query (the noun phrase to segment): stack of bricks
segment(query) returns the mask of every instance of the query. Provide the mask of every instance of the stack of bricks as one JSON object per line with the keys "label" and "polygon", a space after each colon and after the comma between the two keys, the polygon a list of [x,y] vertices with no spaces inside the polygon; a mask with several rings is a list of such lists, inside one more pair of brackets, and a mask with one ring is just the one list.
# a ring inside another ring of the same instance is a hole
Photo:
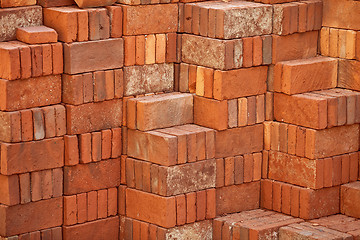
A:
{"label": "stack of bricks", "polygon": [[354,14],[360,14],[360,2],[351,0],[234,0],[230,2],[193,0],[0,0],[0,239],[9,240],[114,239],[129,240],[212,239],[216,240],[259,239],[360,239],[360,177],[359,173],[360,115],[360,24]]}

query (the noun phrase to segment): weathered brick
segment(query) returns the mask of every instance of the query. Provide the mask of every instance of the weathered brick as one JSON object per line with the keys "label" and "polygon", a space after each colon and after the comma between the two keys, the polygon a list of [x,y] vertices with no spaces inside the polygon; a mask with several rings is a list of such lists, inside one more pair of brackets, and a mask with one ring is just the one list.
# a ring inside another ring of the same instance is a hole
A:
{"label": "weathered brick", "polygon": [[352,217],[359,218],[360,214],[359,204],[355,204],[359,201],[360,197],[360,183],[359,181],[347,184],[341,186],[341,204],[340,202],[341,208],[341,213],[345,214]]}

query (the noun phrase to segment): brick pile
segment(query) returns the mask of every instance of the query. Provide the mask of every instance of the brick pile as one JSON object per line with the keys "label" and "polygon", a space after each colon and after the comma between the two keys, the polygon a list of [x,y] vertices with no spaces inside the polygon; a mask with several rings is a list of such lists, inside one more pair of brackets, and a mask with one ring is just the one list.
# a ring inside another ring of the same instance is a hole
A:
{"label": "brick pile", "polygon": [[257,239],[360,239],[360,177],[359,173],[360,105],[360,23],[354,15],[360,13],[360,2],[351,0],[234,0],[230,2],[214,1],[180,0],[0,0],[0,239],[8,240],[113,239],[129,240],[202,239],[228,240]]}

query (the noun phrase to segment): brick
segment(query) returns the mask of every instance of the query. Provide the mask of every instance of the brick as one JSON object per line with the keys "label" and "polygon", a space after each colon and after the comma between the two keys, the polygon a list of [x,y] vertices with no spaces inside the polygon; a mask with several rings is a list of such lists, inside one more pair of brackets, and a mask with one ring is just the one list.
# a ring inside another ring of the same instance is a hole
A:
{"label": "brick", "polygon": [[[96,163],[82,164],[74,166],[69,166],[64,168],[64,194],[68,195],[85,192],[118,186],[120,183],[120,159],[113,159],[101,161]],[[85,181],[88,184],[84,184]]]}
{"label": "brick", "polygon": [[[219,100],[228,99],[232,99],[236,98],[262,94],[266,92],[266,87],[267,71],[268,69],[265,65],[260,67],[249,68],[227,71],[215,71],[214,76],[214,98]],[[249,77],[254,80],[249,85],[248,78]]]}
{"label": "brick", "polygon": [[4,8],[17,7],[22,6],[26,6],[35,5],[36,3],[36,1],[34,0],[22,0],[14,2],[13,2],[9,0],[3,0],[0,4],[1,7]]}
{"label": "brick", "polygon": [[284,153],[271,151],[269,153],[269,178],[279,181],[286,182],[300,186],[315,189],[319,189],[323,187],[323,176],[319,172],[323,171],[322,167],[319,160],[311,160],[306,158],[302,158]]}
{"label": "brick", "polygon": [[105,0],[98,1],[100,0],[95,1],[87,2],[89,1],[81,0],[75,0],[76,4],[81,8],[85,8],[98,7],[110,5],[114,4],[117,1],[115,0]]}
{"label": "brick", "polygon": [[[20,202],[20,187],[21,187],[25,186],[21,184],[23,179],[20,175],[20,180],[17,175],[8,176],[0,175],[1,182],[0,189],[0,197],[1,195],[0,200],[1,203],[9,206],[19,204]],[[30,190],[30,185],[29,188]]]}
{"label": "brick", "polygon": [[172,91],[173,87],[174,75],[174,64],[152,64],[150,65],[136,66],[124,67],[124,95],[126,96],[144,94],[148,93],[163,92],[167,92]]}
{"label": "brick", "polygon": [[298,33],[285,36],[279,36],[273,35],[272,51],[273,55],[272,56],[273,62],[274,64],[281,61],[285,61],[298,59],[302,59],[306,58],[315,57],[317,53],[317,43],[318,31],[310,31],[312,32]]}
{"label": "brick", "polygon": [[122,17],[123,13],[122,12],[122,8],[119,6],[107,6],[108,14],[109,12],[110,21],[111,37],[116,38],[121,37],[122,35]]}
{"label": "brick", "polygon": [[196,194],[195,192],[191,192],[186,194],[186,223],[192,223],[196,221],[196,203],[197,205],[196,198]]}
{"label": "brick", "polygon": [[[315,130],[307,131],[306,136],[306,157],[312,159],[321,158],[338,155],[355,151],[358,149],[358,138],[359,140],[358,131],[358,127],[355,123],[355,125],[336,127],[328,129],[320,130]],[[355,144],[349,144],[350,142]],[[324,146],[328,146],[325,149]]]}
{"label": "brick", "polygon": [[217,206],[216,211],[216,215],[220,215],[248,210],[255,209],[259,207],[260,191],[260,182],[249,183],[218,188],[216,191],[216,204]]}
{"label": "brick", "polygon": [[325,129],[328,125],[328,117],[327,112],[328,106],[326,98],[321,96],[304,94],[288,95],[280,93],[274,93],[274,116],[276,120],[289,123],[311,128],[318,129]]}
{"label": "brick", "polygon": [[[61,79],[59,75],[53,75],[51,76],[40,77],[34,78],[25,79],[10,81],[1,79],[0,82],[1,97],[0,110],[13,111],[22,109],[42,106],[55,104],[60,103],[61,99]],[[28,89],[32,89],[32,91],[28,91]]]}
{"label": "brick", "polygon": [[[118,99],[111,100],[97,103],[89,103],[82,105],[76,106],[70,105],[66,105],[67,117],[67,134],[80,134],[109,128],[113,128],[121,126],[122,116],[122,100]],[[102,114],[95,114],[101,109]],[[83,120],[87,119],[87,121]]]}
{"label": "brick", "polygon": [[0,12],[1,18],[0,25],[3,30],[0,35],[0,41],[7,41],[16,39],[16,28],[20,27],[37,26],[42,25],[43,18],[42,17],[42,8],[39,6],[28,6],[26,7],[21,7],[13,8],[1,9],[1,14]]}
{"label": "brick", "polygon": [[347,29],[360,30],[360,24],[348,15],[345,17],[340,17],[342,16],[339,12],[334,10],[340,7],[342,8],[344,13],[353,12],[358,12],[360,11],[360,7],[358,3],[357,2],[353,2],[341,1],[330,0],[323,4],[323,26]]}
{"label": "brick", "polygon": [[[242,45],[241,40],[223,40],[203,37],[194,35],[182,34],[182,41],[181,58],[184,63],[193,64],[202,66],[212,68],[223,70],[227,70],[231,69],[235,67],[241,67],[240,60],[241,56],[234,55],[235,49],[239,51],[243,49],[238,49],[238,44]],[[229,48],[233,43],[234,47],[234,52]]]}
{"label": "brick", "polygon": [[[73,74],[86,72],[98,70],[104,70],[108,69],[121,68],[123,65],[123,40],[119,38],[117,39],[111,39],[94,41],[73,43],[68,44],[64,44],[64,72],[68,74]],[[83,59],[87,59],[87,61],[83,61]],[[89,51],[90,48],[93,51]]]}
{"label": "brick", "polygon": [[72,239],[77,238],[75,239],[83,240],[91,238],[102,239],[106,239],[113,240],[118,239],[119,231],[119,217],[111,217],[109,218],[103,219],[90,222],[76,225],[72,226],[67,226],[63,227],[63,233],[64,239]]}
{"label": "brick", "polygon": [[218,130],[222,130],[227,129],[228,125],[228,121],[227,117],[228,113],[228,106],[227,101],[221,101],[200,97],[194,95],[194,123],[199,125],[212,128]]}
{"label": "brick", "polygon": [[[289,95],[307,92],[311,91],[327,89],[336,87],[337,77],[337,60],[325,57],[319,57],[303,60],[295,60],[286,62],[282,62],[278,63],[275,67],[274,78],[274,85],[275,91],[285,93]],[[325,72],[324,69],[328,69]],[[320,73],[324,73],[321,76]],[[301,82],[303,84],[298,84]]]}
{"label": "brick", "polygon": [[185,226],[177,226],[173,228],[166,229],[166,236],[170,236],[174,238],[180,239],[184,239],[189,236],[193,239],[211,239],[212,235],[212,225],[211,221],[205,221],[207,220],[203,221],[202,221],[184,225]]}
{"label": "brick", "polygon": [[355,203],[359,200],[360,196],[360,186],[359,181],[347,184],[341,186],[341,204],[340,202],[341,209],[341,213],[352,217],[359,218],[359,206]]}
{"label": "brick", "polygon": [[339,60],[339,64],[338,83],[338,87],[350,89],[355,90],[360,90],[359,79],[360,65],[358,61],[346,60]]}
{"label": "brick", "polygon": [[[167,94],[161,94],[153,96],[147,96],[129,100],[128,101],[137,101],[136,110],[136,126],[138,130],[145,131],[160,128],[162,128],[191,123],[193,122],[193,114],[192,105],[193,100],[191,94],[172,93]],[[153,117],[159,113],[157,113],[161,109],[167,109],[168,113],[165,119],[164,114],[163,110],[161,114],[163,116],[161,119]]]}
{"label": "brick", "polygon": [[243,41],[243,67],[251,67],[253,64],[253,38],[244,38]]}
{"label": "brick", "polygon": [[168,228],[176,226],[176,205],[174,197],[161,197],[156,195],[135,190],[127,188],[126,193],[126,215],[132,218],[156,224],[160,226]]}
{"label": "brick", "polygon": [[64,225],[73,225],[77,223],[77,199],[76,195],[72,195],[74,196],[68,196],[64,197]]}
{"label": "brick", "polygon": [[229,129],[224,131],[216,132],[216,158],[222,157],[226,157],[245,154],[245,153],[258,152],[263,149],[263,125],[256,125],[252,126],[248,126],[246,127]]}
{"label": "brick", "polygon": [[[21,62],[20,64],[21,57],[19,49],[24,49],[19,44],[5,43],[1,43],[0,48],[0,54],[3,60],[0,66],[0,76],[3,78],[7,79],[12,80],[20,78],[21,74]],[[27,59],[28,61],[30,60],[31,61],[31,59]],[[27,57],[31,58],[30,56]],[[24,57],[24,55],[21,56]],[[31,62],[30,63],[31,66]]]}
{"label": "brick", "polygon": [[64,135],[65,153],[65,165],[75,165],[79,163],[79,154],[78,139],[76,135],[71,135],[73,136],[67,135],[65,137]]}
{"label": "brick", "polygon": [[[21,140],[22,130],[22,125],[21,127],[22,121],[20,120],[26,120],[22,119],[21,112],[1,112],[0,115],[0,121],[2,126],[3,126],[0,132],[0,138],[2,141],[9,142],[18,142]],[[33,123],[32,118],[30,119],[25,119],[28,120],[31,124]],[[31,139],[32,137],[32,133],[33,129],[31,129]]]}
{"label": "brick", "polygon": [[97,219],[98,209],[97,211],[98,205],[98,200],[97,191],[93,191],[86,193],[87,195],[87,210],[88,208],[87,219],[89,221],[95,220]]}
{"label": "brick", "polygon": [[[54,138],[34,142],[20,143],[9,144],[3,143],[1,146],[1,174],[7,175],[11,175],[17,173],[21,173],[40,170],[54,168],[63,166],[63,157],[64,143],[62,138]],[[48,156],[45,158],[39,158],[39,156]],[[51,158],[52,160],[50,163],[47,159]],[[26,164],[22,159],[27,159]]]}
{"label": "brick", "polygon": [[[10,206],[0,205],[1,216],[0,220],[1,224],[0,233],[3,236],[11,236],[20,234],[30,232],[36,231],[40,229],[44,229],[59,226],[62,224],[62,220],[63,202],[62,197],[44,200],[32,203],[18,205],[14,206]],[[27,221],[28,219],[32,219],[32,221]],[[21,215],[18,213],[21,212]]]}
{"label": "brick", "polygon": [[29,27],[17,28],[16,32],[16,36],[18,40],[29,44],[35,44],[50,43],[57,42],[57,34],[55,30],[45,26],[33,26]]}
{"label": "brick", "polygon": [[[126,5],[122,6],[123,10],[123,35],[134,35],[147,34],[162,33],[177,32],[178,14],[178,4],[167,4],[165,5],[156,5],[134,6],[128,6]],[[166,16],[170,16],[166,22],[162,21],[162,17],[165,13]],[[143,24],[145,21],[147,24]]]}

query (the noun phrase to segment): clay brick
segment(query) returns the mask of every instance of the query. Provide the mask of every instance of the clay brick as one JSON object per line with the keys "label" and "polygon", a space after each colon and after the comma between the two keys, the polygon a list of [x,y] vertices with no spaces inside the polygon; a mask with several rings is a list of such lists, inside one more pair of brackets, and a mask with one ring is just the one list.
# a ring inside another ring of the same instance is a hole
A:
{"label": "clay brick", "polygon": [[[14,206],[10,206],[0,205],[1,216],[0,221],[0,235],[5,236],[11,236],[34,231],[41,229],[51,228],[61,225],[63,220],[62,216],[63,208],[63,201],[62,197],[44,200],[32,203],[18,205]],[[32,219],[32,221],[27,221],[28,219]],[[21,215],[18,214],[21,212]]]}
{"label": "clay brick", "polygon": [[145,59],[145,36],[143,35],[138,35],[140,36],[135,36],[135,64],[138,65],[144,65]]}
{"label": "clay brick", "polygon": [[132,218],[156,224],[160,226],[169,228],[176,226],[176,208],[175,197],[161,197],[156,195],[135,190],[128,188],[126,190],[126,215]]}
{"label": "clay brick", "polygon": [[[137,121],[136,125],[137,129],[144,131],[160,128],[168,127],[190,123],[192,123],[193,119],[192,102],[193,100],[191,94],[172,93],[167,94],[161,94],[153,96],[147,96],[129,100],[128,101],[137,101],[136,110],[136,121]],[[167,109],[168,113],[165,118],[163,110],[161,114],[161,119],[155,117],[160,109]]]}
{"label": "clay brick", "polygon": [[340,17],[344,15],[341,14],[337,11],[334,9],[342,8],[344,12],[348,13],[353,12],[358,12],[360,11],[360,7],[358,3],[357,2],[353,2],[341,1],[330,0],[323,4],[323,26],[347,29],[360,30],[360,25],[355,19],[351,18],[349,14],[344,17]]}
{"label": "clay brick", "polygon": [[[123,35],[134,35],[147,34],[162,33],[177,32],[178,14],[178,4],[167,4],[165,5],[155,5],[133,6],[123,5]],[[169,16],[167,21],[162,21],[162,16]],[[142,24],[146,22],[148,24]]]}
{"label": "clay brick", "polygon": [[218,130],[222,130],[227,129],[228,125],[227,112],[228,110],[227,101],[221,101],[195,96],[194,97],[194,123],[203,126],[212,128]]}
{"label": "clay brick", "polygon": [[[278,63],[275,67],[274,78],[274,85],[275,91],[279,92],[283,92],[290,95],[294,94],[307,92],[311,91],[327,89],[336,87],[337,73],[337,60],[329,58],[323,57],[314,58],[303,60],[296,60],[285,62]],[[325,74],[322,75],[318,74],[321,72]],[[325,72],[324,69],[328,69]],[[302,84],[298,84],[301,82]]]}
{"label": "clay brick", "polygon": [[110,19],[110,24],[111,34],[110,34],[112,38],[115,38],[122,37],[122,25],[123,27],[122,21],[122,17],[123,13],[122,12],[122,8],[119,6],[108,6],[105,8],[107,8]]}
{"label": "clay brick", "polygon": [[[1,182],[0,189],[0,197],[1,195],[0,200],[1,203],[9,206],[19,204],[20,202],[20,189],[25,185],[20,183],[24,182],[20,180],[24,179],[20,175],[20,179],[17,175],[8,176],[0,175]],[[29,185],[29,189],[30,191],[30,187]]]}
{"label": "clay brick", "polygon": [[73,225],[77,223],[77,200],[76,195],[72,195],[74,196],[68,196],[64,197],[64,224],[67,225]]}
{"label": "clay brick", "polygon": [[229,129],[224,131],[216,132],[216,158],[233,156],[237,155],[241,155],[245,153],[258,152],[263,149],[263,125],[255,125],[251,126],[246,127]]}
{"label": "clay brick", "polygon": [[[21,77],[21,62],[20,64],[21,57],[19,49],[25,49],[20,47],[18,44],[14,44],[5,42],[6,43],[1,43],[0,48],[0,55],[3,60],[1,63],[0,68],[0,75],[2,78],[12,80],[17,79]],[[24,54],[23,57],[25,56]],[[30,64],[31,66],[31,61]]]}
{"label": "clay brick", "polygon": [[[120,159],[113,159],[101,161],[96,163],[82,164],[74,166],[69,166],[64,168],[64,194],[68,195],[106,188],[115,187],[120,184]],[[84,184],[85,181],[88,184]]]}
{"label": "clay brick", "polygon": [[255,209],[259,207],[260,191],[260,182],[249,183],[218,188],[216,191],[216,203],[217,207],[216,209],[217,215],[219,215],[237,212],[248,210]]}
{"label": "clay brick", "polygon": [[356,90],[360,90],[359,80],[360,66],[359,62],[358,61],[346,60],[339,60],[339,64],[338,83],[338,87]]}
{"label": "clay brick", "polygon": [[359,218],[360,215],[359,206],[355,203],[359,201],[360,195],[360,186],[359,181],[347,184],[341,186],[341,205],[340,203],[341,209],[341,213],[352,217]]}
{"label": "clay brick", "polygon": [[192,223],[196,221],[196,213],[197,215],[196,206],[197,202],[196,201],[196,193],[194,192],[190,193],[187,193],[186,196],[186,223]]}
{"label": "clay brick", "polygon": [[136,37],[134,36],[124,36],[124,66],[128,66],[135,65],[136,57]]}
{"label": "clay brick", "polygon": [[118,239],[119,233],[119,217],[111,217],[109,218],[103,219],[87,223],[80,224],[72,226],[67,226],[63,227],[63,233],[64,239],[72,239],[77,238],[75,239],[83,240],[91,238],[102,239],[106,239],[113,240]]}
{"label": "clay brick", "polygon": [[66,135],[65,137],[64,135],[65,153],[65,165],[75,165],[79,163],[79,154],[78,139],[76,135]]}
{"label": "clay brick", "polygon": [[26,6],[35,5],[36,3],[36,1],[34,0],[22,0],[14,2],[9,0],[3,0],[2,2],[1,0],[0,6],[3,8],[17,7],[22,6]]}
{"label": "clay brick", "polygon": [[[1,79],[0,81],[1,97],[0,110],[13,111],[22,109],[42,106],[60,103],[61,99],[61,80],[60,75],[52,75],[48,76],[35,78],[24,79],[11,81]],[[32,89],[32,91],[28,91],[28,89]]]}
{"label": "clay brick", "polygon": [[91,135],[91,149],[92,161],[95,162],[100,161],[102,156],[101,147],[101,132],[93,132]]}
{"label": "clay brick", "polygon": [[[1,146],[1,173],[5,175],[11,175],[17,173],[21,173],[40,170],[59,167],[63,167],[63,157],[64,143],[62,138],[54,138],[34,142],[20,143],[9,144],[3,143]],[[53,161],[47,161],[50,157]],[[40,158],[40,156],[45,156],[47,157]],[[26,162],[22,161],[27,158]]]}
{"label": "clay brick", "polygon": [[[227,71],[215,71],[214,76],[214,93],[213,91],[214,98],[219,100],[236,98],[262,94],[266,92],[267,66],[262,66],[260,67],[249,68]],[[248,81],[249,77],[253,80],[250,85]]]}
{"label": "clay brick", "polygon": [[327,112],[328,106],[326,98],[319,95],[298,94],[289,96],[285,94],[279,93],[274,93],[274,116],[276,120],[298,125],[311,128],[318,129],[325,129],[328,125],[328,117]]}
{"label": "clay brick", "polygon": [[[123,40],[120,38],[116,39],[111,39],[94,41],[73,43],[68,44],[64,44],[64,72],[68,74],[73,74],[92,71],[119,68],[123,67]],[[87,59],[87,62],[82,60]]]}
{"label": "clay brick", "polygon": [[29,44],[35,44],[50,43],[57,42],[57,34],[55,30],[45,26],[30,26],[32,27],[27,27],[17,28],[16,32],[16,36],[18,40]]}
{"label": "clay brick", "polygon": [[[16,39],[16,28],[20,27],[37,26],[42,25],[42,8],[39,6],[28,6],[26,7],[19,7],[13,8],[1,9],[1,18],[0,25],[3,30],[0,35],[0,41],[7,41]],[[14,2],[11,3],[14,4]]]}
{"label": "clay brick", "polygon": [[310,31],[312,32],[297,33],[285,36],[279,36],[273,35],[272,53],[273,53],[272,59],[274,64],[281,61],[285,61],[297,59],[301,59],[306,58],[315,57],[317,53],[317,45],[318,31]]}
{"label": "clay brick", "polygon": [[124,68],[124,94],[125,96],[142,94],[158,92],[167,92],[173,90],[174,68],[174,64],[151,64],[153,65],[133,66]]}
{"label": "clay brick", "polygon": [[[328,129],[320,130],[307,130],[306,135],[306,152],[305,150],[306,157],[312,159],[328,157],[356,151],[358,148],[358,138],[359,140],[358,131],[358,127],[355,123],[355,125],[336,127]],[[328,146],[325,149],[324,146]],[[355,143],[353,144],[349,143]]]}
{"label": "clay brick", "polygon": [[320,162],[320,160],[311,160],[306,158],[302,158],[284,153],[271,151],[269,153],[269,178],[279,181],[286,182],[300,186],[306,187],[314,189],[319,189],[323,187],[323,176],[319,172],[323,171],[323,167]]}
{"label": "clay brick", "polygon": [[[66,105],[67,117],[67,134],[80,134],[104,129],[108,128],[112,128],[121,126],[122,116],[122,100],[116,99],[97,103],[90,103],[78,106]],[[103,114],[96,114],[99,110]],[[83,120],[87,119],[87,121]]]}

